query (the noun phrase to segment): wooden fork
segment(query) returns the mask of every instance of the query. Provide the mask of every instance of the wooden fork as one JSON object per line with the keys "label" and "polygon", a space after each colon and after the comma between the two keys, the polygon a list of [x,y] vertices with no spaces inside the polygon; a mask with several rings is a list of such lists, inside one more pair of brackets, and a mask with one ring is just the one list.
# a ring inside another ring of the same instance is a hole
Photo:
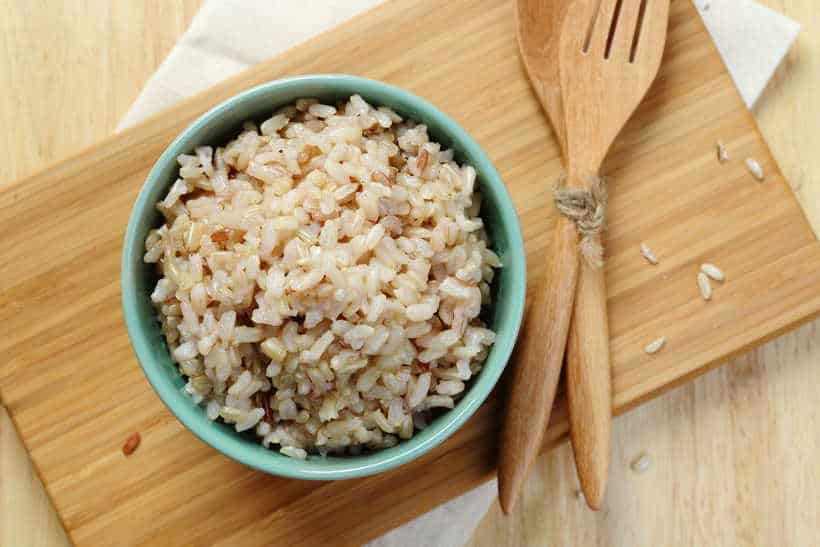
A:
{"label": "wooden fork", "polygon": [[[658,70],[666,34],[669,0],[576,0],[567,9],[560,36],[559,55],[560,85],[566,136],[564,151],[567,159],[567,187],[589,191],[610,146],[647,91]],[[551,377],[564,351],[579,267],[578,236],[574,224],[564,217],[559,217],[556,227],[554,250],[556,254],[533,304],[542,314],[527,319],[532,325],[525,334],[523,358],[513,371],[511,391],[503,433],[499,473],[499,495],[502,508],[508,514],[520,491],[528,468],[539,451],[550,410],[542,405],[548,397],[551,406],[555,388],[538,384]],[[609,374],[601,374],[600,363],[577,359],[568,369],[570,390],[571,426],[579,474],[584,488],[592,493],[591,505],[600,505],[608,462],[609,424],[611,408]],[[590,303],[577,311],[578,333],[582,332],[584,323],[606,325],[605,292],[602,273],[584,277],[583,293]],[[589,466],[584,454],[601,454],[599,438],[602,434],[607,448],[603,458],[595,458]],[[580,355],[584,339],[578,335],[573,343],[573,354]],[[536,342],[545,351],[542,355],[526,350]],[[596,353],[609,356],[607,340]]]}
{"label": "wooden fork", "polygon": [[[611,404],[609,337],[607,318],[604,270],[581,261],[578,282],[566,350],[567,374],[573,381],[567,383],[571,392],[569,396],[576,406],[570,408],[570,416],[575,419],[572,424],[571,435],[578,473],[588,505],[597,510],[602,502],[610,454]],[[565,117],[561,95],[559,63],[559,43],[561,28],[570,0],[518,0],[516,4],[516,20],[517,36],[523,62],[536,94],[549,119],[563,154],[566,149]],[[541,392],[547,412],[543,420],[547,425],[560,374],[561,360],[548,357],[544,362]],[[533,363],[544,358],[544,338],[532,336],[522,340],[518,355],[522,359]],[[545,319],[544,310],[540,309],[541,299],[530,307],[528,322],[535,324]],[[510,457],[505,457],[501,466],[501,485],[507,476]],[[517,389],[513,381],[511,388]]]}
{"label": "wooden fork", "polygon": [[[664,48],[668,22],[669,0],[598,0],[597,2],[579,1],[569,9],[563,23],[559,59],[562,95],[567,129],[567,161],[569,186],[588,189],[588,181],[599,175],[600,167],[612,143],[647,92],[658,71]],[[604,338],[571,336],[567,367],[567,381],[570,416],[570,428],[579,478],[590,507],[599,508],[603,497],[610,451],[611,391],[605,285],[602,271],[582,268],[572,328],[585,333],[585,323],[604,327]],[[595,344],[587,351],[582,351],[581,344]],[[589,29],[585,37],[578,29]]]}

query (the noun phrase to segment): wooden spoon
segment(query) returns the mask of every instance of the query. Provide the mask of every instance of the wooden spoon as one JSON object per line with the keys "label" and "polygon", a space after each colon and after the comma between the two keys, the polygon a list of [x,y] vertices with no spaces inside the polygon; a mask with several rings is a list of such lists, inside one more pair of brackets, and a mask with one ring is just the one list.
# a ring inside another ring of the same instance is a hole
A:
{"label": "wooden spoon", "polygon": [[[562,97],[567,129],[566,148],[569,187],[588,189],[590,181],[599,175],[600,167],[612,143],[640,102],[657,74],[666,40],[669,0],[580,0],[567,10],[561,33],[559,63]],[[592,268],[585,259],[581,270],[567,362],[567,382],[571,436],[579,478],[589,506],[597,510],[602,504],[610,455],[611,417],[611,388],[605,284],[602,268]]]}
{"label": "wooden spoon", "polygon": [[[578,261],[572,258],[565,264],[557,259],[561,256],[570,255],[577,246],[575,225],[564,217],[559,217],[555,231],[555,260],[549,265],[538,287],[518,343],[516,364],[513,368],[502,434],[498,474],[499,499],[503,512],[509,514],[521,490],[527,470],[539,452],[550,415],[559,378],[569,325]],[[534,90],[550,120],[562,150],[565,146],[565,134],[558,62],[559,34],[566,9],[571,0],[517,0],[516,19],[518,42],[522,58]]]}
{"label": "wooden spoon", "polygon": [[567,8],[572,0],[516,0],[516,29],[519,48],[522,60],[533,88],[550,122],[563,153],[565,148],[566,136],[564,113],[560,85],[560,76],[558,60],[559,41],[561,28]]}

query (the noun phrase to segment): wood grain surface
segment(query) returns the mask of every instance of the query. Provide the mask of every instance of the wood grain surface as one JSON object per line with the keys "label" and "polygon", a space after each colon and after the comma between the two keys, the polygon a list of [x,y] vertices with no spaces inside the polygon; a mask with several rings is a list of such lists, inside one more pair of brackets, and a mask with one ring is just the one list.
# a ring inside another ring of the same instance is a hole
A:
{"label": "wood grain surface", "polygon": [[[717,544],[773,544],[775,539],[790,538],[792,544],[811,543],[818,506],[811,487],[817,485],[818,418],[816,405],[817,366],[816,327],[812,325],[769,345],[689,387],[682,389],[616,422],[616,465],[626,468],[637,447],[664,452],[659,456],[652,452],[654,465],[637,486],[629,473],[614,472],[610,502],[619,511],[616,519],[610,506],[596,518],[571,503],[574,475],[566,450],[541,458],[541,471],[533,477],[521,517],[500,528],[491,513],[477,537],[489,541],[500,537],[506,543],[590,544],[649,544],[650,540],[689,538]],[[59,109],[34,115],[35,106],[58,104],[47,99],[64,96],[53,87],[32,92],[31,98],[15,92],[2,99],[3,114],[42,122],[32,134],[21,135],[6,128],[3,133],[12,151],[39,151],[46,160],[62,155],[83,143],[82,132],[97,123],[95,131],[108,132],[124,109],[104,121],[91,115],[109,100],[129,104],[142,82],[133,82],[133,95],[120,95],[117,100],[92,87],[87,97],[67,94],[63,100],[80,126],[67,129],[61,148],[47,144],[55,136],[46,122],[59,117]],[[774,106],[760,114],[775,135],[792,136],[798,121],[818,112],[817,103],[810,100],[810,89],[817,90],[817,48],[810,33],[798,56],[808,55],[809,66],[783,75],[795,80],[776,88],[764,104],[784,104],[780,112]],[[812,155],[806,141],[781,139],[776,153],[796,184],[804,181],[799,194],[811,197],[810,174],[819,172],[818,159]],[[13,38],[4,33],[6,51],[25,59],[9,71],[23,83],[31,76],[25,55],[58,55],[42,85],[79,77],[59,62],[59,56],[75,54],[80,46],[73,42],[64,50],[33,43],[30,49],[12,49]],[[134,37],[127,54],[113,48],[89,53],[87,64],[96,68],[116,60],[116,55],[128,56],[144,47],[139,40],[157,40],[164,27],[159,17],[144,36]],[[65,16],[93,27],[98,12],[64,8]],[[4,535],[11,522],[25,522],[9,514],[20,504],[3,504],[0,516]],[[3,181],[26,172],[25,160],[14,156]],[[42,437],[35,442],[35,457],[57,459]],[[76,31],[103,41],[116,38],[78,25]],[[35,16],[10,22],[22,35]],[[154,425],[175,437],[182,434],[160,420]],[[106,453],[116,453],[124,437],[114,436]],[[166,518],[166,510],[154,506],[152,514],[157,521]],[[44,394],[38,388],[27,395],[28,404]],[[116,73],[120,86],[136,76]],[[4,461],[20,466],[2,445]],[[142,467],[124,467],[125,472],[142,473]],[[803,102],[793,100],[796,88],[803,94]],[[10,404],[18,426],[25,423]],[[455,476],[451,484],[463,486],[463,477]],[[30,491],[23,487],[16,492],[21,499]],[[46,13],[44,7],[34,3],[30,9]],[[298,506],[294,513],[281,518],[299,518]],[[107,357],[113,361],[120,359],[125,353]],[[120,492],[123,500],[136,492]],[[119,508],[121,523],[127,509]],[[802,13],[813,16],[807,4]],[[149,399],[148,405],[154,407],[160,403]],[[62,470],[69,481],[71,471]],[[772,466],[783,473],[770,473]],[[818,217],[816,208],[808,215]]]}

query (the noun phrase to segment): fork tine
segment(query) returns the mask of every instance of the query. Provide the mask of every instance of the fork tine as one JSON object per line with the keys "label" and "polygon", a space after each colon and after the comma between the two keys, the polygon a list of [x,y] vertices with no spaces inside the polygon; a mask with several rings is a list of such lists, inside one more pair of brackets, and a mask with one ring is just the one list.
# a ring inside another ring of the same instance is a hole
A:
{"label": "fork tine", "polygon": [[609,59],[629,60],[636,30],[642,5],[646,0],[622,0],[617,26],[610,48]]}
{"label": "fork tine", "polygon": [[669,16],[670,0],[647,0],[635,54],[635,61],[644,63],[654,71],[660,63],[663,50],[661,46],[665,43]]}
{"label": "fork tine", "polygon": [[580,52],[584,50],[588,45],[588,31],[590,24],[596,12],[598,0],[587,0],[583,1],[572,1],[568,3],[563,22],[560,27],[560,32],[559,47],[566,47],[567,51]]}
{"label": "fork tine", "polygon": [[[585,2],[593,8],[589,19],[592,23],[592,27],[589,35],[587,52],[591,55],[598,57],[603,57],[604,55],[617,0],[594,0]],[[597,14],[594,8],[597,4]]]}

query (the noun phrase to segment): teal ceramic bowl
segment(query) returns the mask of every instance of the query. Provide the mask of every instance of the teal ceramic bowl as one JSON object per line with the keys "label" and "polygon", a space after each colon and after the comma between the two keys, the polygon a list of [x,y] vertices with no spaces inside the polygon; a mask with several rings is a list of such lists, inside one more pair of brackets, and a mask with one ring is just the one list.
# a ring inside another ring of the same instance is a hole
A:
{"label": "teal ceramic bowl", "polygon": [[[385,471],[417,458],[445,440],[470,417],[491,392],[511,355],[522,319],[526,289],[525,254],[519,223],[508,192],[492,163],[474,140],[452,120],[427,102],[406,91],[381,82],[344,75],[316,75],[279,80],[264,84],[237,95],[204,114],[171,143],[152,168],[136,200],[126,231],[122,261],[122,297],[125,320],[133,348],[148,380],[164,403],[185,426],[205,442],[224,454],[251,467],[276,475],[302,479],[328,480],[353,478]],[[143,262],[144,242],[149,230],[162,224],[155,206],[178,175],[176,157],[201,145],[223,143],[237,135],[244,120],[264,120],[277,108],[303,97],[316,97],[330,103],[357,93],[372,104],[389,106],[401,115],[428,125],[431,138],[454,150],[458,161],[470,163],[476,169],[483,202],[481,214],[503,266],[496,275],[493,286],[493,305],[482,314],[498,335],[482,370],[470,383],[464,395],[453,408],[438,416],[429,427],[391,448],[358,456],[324,457],[311,455],[305,460],[292,459],[260,445],[253,434],[239,434],[229,425],[208,420],[203,409],[183,392],[184,382],[170,356],[149,297],[157,280],[153,267]]]}

